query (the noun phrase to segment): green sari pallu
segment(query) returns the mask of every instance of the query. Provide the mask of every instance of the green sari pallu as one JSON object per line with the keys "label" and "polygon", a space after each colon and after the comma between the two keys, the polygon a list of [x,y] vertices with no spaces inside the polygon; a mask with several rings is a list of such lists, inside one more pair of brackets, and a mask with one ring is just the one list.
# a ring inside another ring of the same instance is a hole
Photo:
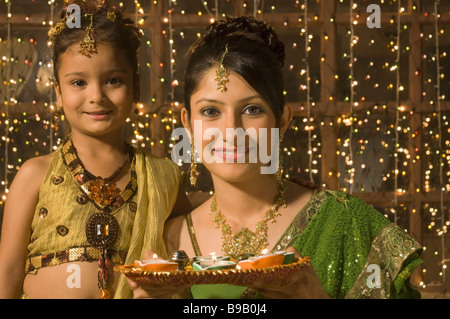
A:
{"label": "green sari pallu", "polygon": [[[333,298],[420,298],[420,294],[410,283],[410,275],[422,262],[420,255],[423,248],[408,234],[396,225],[392,223],[373,207],[356,197],[340,191],[324,191],[316,190],[309,202],[305,205],[282,235],[272,251],[284,250],[290,246],[295,247],[302,256],[310,256],[312,265],[326,293]],[[244,287],[221,284],[219,285],[196,285],[191,288],[193,299],[212,299],[265,298],[254,290]],[[197,248],[196,255],[203,255]]]}

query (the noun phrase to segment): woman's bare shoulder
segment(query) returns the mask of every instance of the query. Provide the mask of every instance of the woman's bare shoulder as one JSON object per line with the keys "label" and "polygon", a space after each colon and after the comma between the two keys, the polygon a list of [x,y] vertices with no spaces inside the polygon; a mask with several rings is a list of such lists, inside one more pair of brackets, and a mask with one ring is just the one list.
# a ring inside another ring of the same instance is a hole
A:
{"label": "woman's bare shoulder", "polygon": [[[170,253],[177,250],[183,250],[190,256],[194,256],[194,252],[191,241],[191,236],[187,221],[186,215],[181,215],[168,220],[165,225],[164,236],[165,242],[167,247],[167,251]],[[191,217],[196,230],[201,232],[202,228],[201,222],[199,219],[202,215],[205,206],[203,204],[191,211]]]}

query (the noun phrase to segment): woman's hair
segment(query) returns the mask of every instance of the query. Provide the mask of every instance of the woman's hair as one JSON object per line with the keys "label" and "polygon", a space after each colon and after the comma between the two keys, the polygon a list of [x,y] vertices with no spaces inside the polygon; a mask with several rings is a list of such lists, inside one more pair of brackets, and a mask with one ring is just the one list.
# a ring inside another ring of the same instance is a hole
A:
{"label": "woman's hair", "polygon": [[[75,44],[80,44],[87,34],[87,28],[91,27],[93,39],[96,45],[101,44],[109,44],[118,49],[124,50],[126,56],[132,67],[134,76],[138,74],[138,50],[140,46],[140,34],[139,29],[135,27],[132,20],[123,17],[123,8],[118,8],[110,4],[109,0],[103,0],[100,5],[97,0],[70,0],[65,2],[65,6],[61,12],[61,19],[59,23],[60,27],[57,31],[53,30],[51,37],[53,49],[54,76],[57,83],[59,82],[58,76],[58,72],[60,65],[60,56],[67,51],[69,47]],[[74,27],[70,28],[66,26],[67,10],[70,4],[78,5],[80,9],[80,15],[81,27]]]}
{"label": "woman's hair", "polygon": [[270,104],[278,123],[283,111],[284,103],[284,89],[282,67],[284,63],[285,54],[283,42],[279,41],[278,37],[274,30],[263,21],[259,21],[251,17],[237,17],[215,22],[207,27],[205,34],[194,43],[190,50],[190,56],[185,75],[184,92],[185,106],[190,117],[190,98],[197,88],[200,80],[211,67],[218,66],[224,54],[227,45],[228,51],[223,60],[223,64],[225,68],[238,74]]}

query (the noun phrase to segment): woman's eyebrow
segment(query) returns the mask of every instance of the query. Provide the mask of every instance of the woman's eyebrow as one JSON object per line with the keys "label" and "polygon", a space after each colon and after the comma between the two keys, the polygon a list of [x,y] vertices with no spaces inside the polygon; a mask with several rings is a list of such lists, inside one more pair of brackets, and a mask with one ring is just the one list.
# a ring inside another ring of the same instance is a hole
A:
{"label": "woman's eyebrow", "polygon": [[[225,104],[223,101],[211,98],[202,98],[195,102],[195,104],[196,104],[204,102],[210,103]],[[237,102],[241,102],[240,103],[255,99],[262,99],[260,95],[256,94],[256,95],[249,96],[241,99]]]}
{"label": "woman's eyebrow", "polygon": [[204,102],[211,103],[221,104],[225,104],[224,102],[219,100],[208,98],[202,98],[200,99],[194,103],[197,104]]}

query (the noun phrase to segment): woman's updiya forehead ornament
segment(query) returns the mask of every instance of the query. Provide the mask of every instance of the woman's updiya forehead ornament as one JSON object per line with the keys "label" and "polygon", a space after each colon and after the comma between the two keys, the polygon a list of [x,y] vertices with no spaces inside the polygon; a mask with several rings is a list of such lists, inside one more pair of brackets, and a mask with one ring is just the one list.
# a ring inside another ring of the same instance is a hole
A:
{"label": "woman's updiya forehead ornament", "polygon": [[216,75],[215,80],[217,84],[217,90],[218,90],[223,93],[227,91],[226,83],[230,82],[229,81],[228,77],[230,73],[227,70],[224,66],[223,62],[225,57],[228,52],[228,42],[225,47],[225,51],[222,56],[221,59],[219,66],[216,72]]}

